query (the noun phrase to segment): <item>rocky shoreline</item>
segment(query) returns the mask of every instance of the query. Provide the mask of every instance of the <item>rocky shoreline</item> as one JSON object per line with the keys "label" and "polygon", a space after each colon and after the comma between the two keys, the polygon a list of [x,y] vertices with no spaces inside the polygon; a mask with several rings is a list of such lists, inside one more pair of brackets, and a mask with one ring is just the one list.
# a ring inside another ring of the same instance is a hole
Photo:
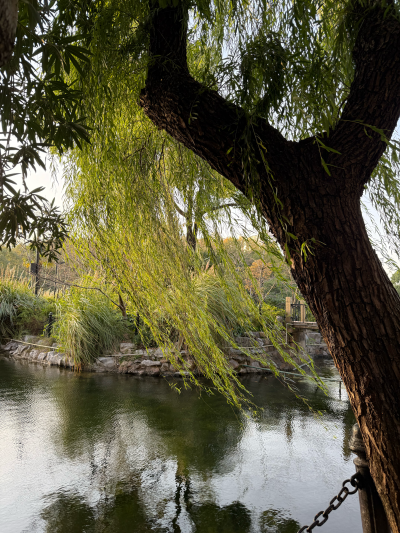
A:
{"label": "rocky shoreline", "polygon": [[[137,345],[127,342],[122,342],[117,353],[99,356],[93,364],[84,368],[85,371],[157,376],[162,375],[181,375],[171,360],[166,357],[160,348],[137,349]],[[294,367],[284,361],[275,347],[270,342],[263,332],[252,332],[245,336],[235,338],[236,343],[241,349],[227,348],[223,350],[231,367],[239,374],[261,373],[269,371],[267,366],[251,358],[251,354],[257,354],[257,358],[264,355],[266,360],[272,360],[280,371],[290,371]],[[15,359],[24,360],[43,365],[52,365],[67,368],[74,370],[74,361],[67,354],[56,351],[58,347],[53,338],[36,337],[27,335],[19,341],[13,340],[0,347],[5,354]],[[323,358],[330,358],[330,354],[319,333],[314,331],[306,331],[306,350],[312,359]],[[181,356],[188,370],[198,374],[195,363],[187,352],[182,351]]]}

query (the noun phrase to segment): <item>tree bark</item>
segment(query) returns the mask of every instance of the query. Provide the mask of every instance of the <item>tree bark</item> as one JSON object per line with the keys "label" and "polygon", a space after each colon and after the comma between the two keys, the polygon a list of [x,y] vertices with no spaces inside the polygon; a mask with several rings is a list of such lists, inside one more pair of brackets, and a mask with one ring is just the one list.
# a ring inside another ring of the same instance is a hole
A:
{"label": "tree bark", "polygon": [[[373,9],[355,12],[362,20],[353,52],[355,75],[343,113],[336,127],[323,142],[341,153],[326,152],[323,156],[330,169],[331,177],[322,168],[320,151],[313,137],[296,143],[287,140],[266,121],[259,119],[250,125],[242,109],[226,101],[216,92],[203,87],[189,75],[186,60],[186,13],[181,6],[154,10],[149,50],[154,60],[149,68],[146,86],[141,95],[141,105],[154,124],[191,149],[253,200],[255,195],[274,235],[286,253],[294,279],[313,313],[346,387],[350,401],[364,438],[372,474],[386,510],[393,533],[400,532],[400,299],[370,244],[361,214],[360,201],[363,190],[386,147],[379,134],[369,131],[366,136],[363,123],[383,130],[389,139],[400,116],[400,24],[392,15],[386,16],[377,4]],[[305,260],[300,247],[305,241],[313,251]],[[259,139],[262,143],[267,165],[263,163]],[[298,238],[289,240],[288,232]],[[276,200],[277,195],[283,207]]]}
{"label": "tree bark", "polygon": [[0,0],[0,67],[4,66],[9,60],[12,54],[16,34],[18,15],[18,0]]}

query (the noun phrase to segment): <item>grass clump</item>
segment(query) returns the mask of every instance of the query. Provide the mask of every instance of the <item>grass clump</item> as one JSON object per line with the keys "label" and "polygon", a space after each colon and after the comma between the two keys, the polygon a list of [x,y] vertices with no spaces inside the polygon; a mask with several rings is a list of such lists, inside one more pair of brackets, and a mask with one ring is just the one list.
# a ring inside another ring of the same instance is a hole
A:
{"label": "grass clump", "polygon": [[0,272],[0,340],[3,344],[10,338],[19,337],[24,334],[41,335],[48,320],[48,316],[50,312],[55,312],[55,304],[53,299],[41,296],[35,296],[31,280],[17,273],[15,269],[6,268]]}
{"label": "grass clump", "polygon": [[66,352],[73,358],[75,367],[80,368],[86,365],[90,365],[99,355],[110,352],[116,349],[121,341],[129,336],[129,331],[127,321],[123,319],[120,312],[105,295],[97,291],[78,288],[71,288],[57,303],[57,320],[54,325],[53,336],[57,341],[61,350]]}

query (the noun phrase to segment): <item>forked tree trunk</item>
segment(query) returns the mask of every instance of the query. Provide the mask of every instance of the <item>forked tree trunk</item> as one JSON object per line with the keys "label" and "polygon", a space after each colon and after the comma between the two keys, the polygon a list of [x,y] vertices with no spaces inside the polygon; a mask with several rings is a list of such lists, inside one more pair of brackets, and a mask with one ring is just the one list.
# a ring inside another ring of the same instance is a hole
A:
{"label": "forked tree trunk", "polygon": [[[380,136],[370,131],[368,136],[359,122],[381,128],[390,137],[398,121],[400,110],[400,23],[378,5],[366,13],[354,47],[355,76],[343,113],[336,127],[322,142],[340,153],[324,151],[323,156],[331,171],[331,177],[322,168],[320,152],[314,138],[295,143],[288,140],[261,118],[249,125],[241,108],[227,102],[217,93],[204,88],[189,75],[186,60],[186,12],[180,7],[154,10],[150,38],[150,52],[154,58],[141,99],[141,106],[153,122],[200,156],[247,195],[251,178],[257,183],[262,212],[279,243],[286,252],[293,276],[315,317],[346,387],[356,417],[361,429],[370,461],[371,472],[384,504],[393,533],[400,533],[400,300],[370,244],[361,214],[360,197],[385,148]],[[255,163],[253,169],[246,168],[244,161],[262,161],[261,150],[268,164]],[[312,249],[306,260],[300,248],[304,242]],[[290,240],[288,232],[297,237]],[[364,16],[360,8],[357,16]]]}

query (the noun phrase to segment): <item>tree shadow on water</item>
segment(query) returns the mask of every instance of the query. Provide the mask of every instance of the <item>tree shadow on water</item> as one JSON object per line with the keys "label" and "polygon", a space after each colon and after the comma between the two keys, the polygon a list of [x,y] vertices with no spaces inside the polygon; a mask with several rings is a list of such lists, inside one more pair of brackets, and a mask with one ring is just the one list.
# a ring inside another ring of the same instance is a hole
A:
{"label": "tree shadow on water", "polygon": [[169,520],[160,527],[156,516],[152,517],[148,516],[136,489],[125,491],[121,491],[113,497],[105,498],[93,507],[88,504],[82,496],[76,493],[63,492],[47,496],[54,500],[40,513],[40,517],[44,524],[44,532],[49,533],[180,533],[249,533],[251,526],[251,516],[249,510],[241,503],[237,502],[221,507],[211,502],[190,505],[187,509],[192,525],[182,530],[177,521]]}
{"label": "tree shadow on water", "polygon": [[194,505],[189,509],[189,514],[195,526],[194,530],[197,533],[249,533],[251,525],[251,516],[249,511],[241,502],[234,502],[229,505],[221,507],[212,502],[201,505]]}
{"label": "tree shadow on water", "polygon": [[151,532],[164,533],[165,530],[154,527],[154,523],[146,515],[136,490],[121,492],[110,498],[105,498],[92,508],[79,494],[63,493],[56,494],[53,502],[42,511],[40,517],[45,523],[45,533],[52,533],[138,533],[146,533]]}
{"label": "tree shadow on water", "polygon": [[285,512],[280,510],[271,509],[263,512],[260,518],[260,533],[297,533],[301,526],[295,519],[289,518]]}

